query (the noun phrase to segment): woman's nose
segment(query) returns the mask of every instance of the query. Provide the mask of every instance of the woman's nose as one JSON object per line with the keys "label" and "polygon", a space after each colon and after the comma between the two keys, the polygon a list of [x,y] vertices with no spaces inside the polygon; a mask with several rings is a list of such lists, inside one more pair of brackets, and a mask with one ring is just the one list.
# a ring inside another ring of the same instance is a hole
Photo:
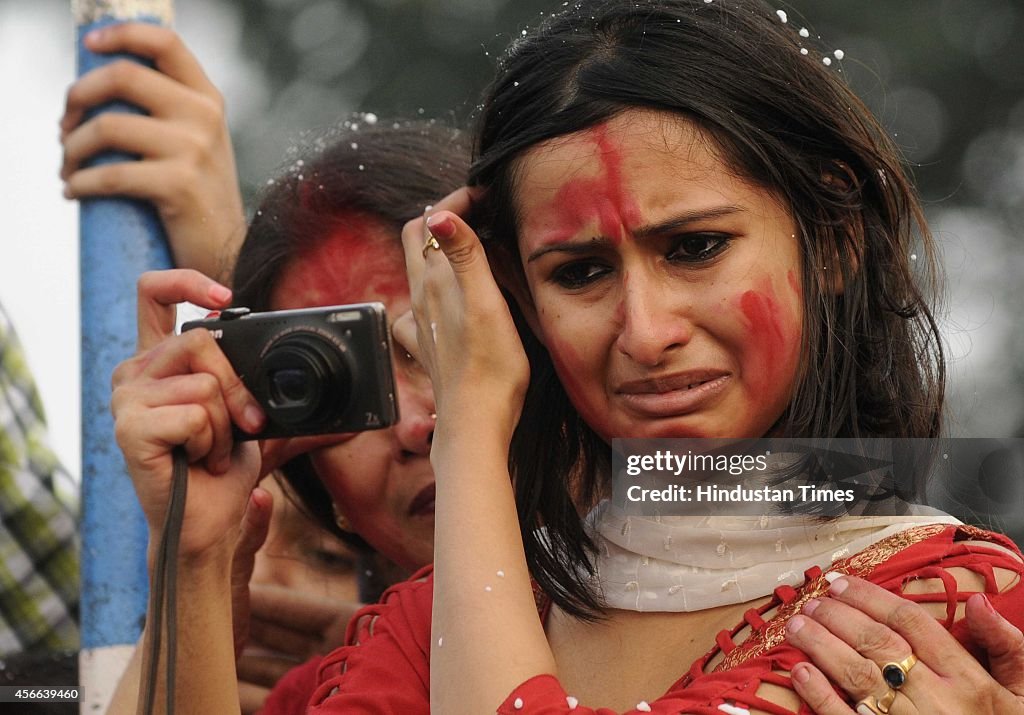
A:
{"label": "woman's nose", "polygon": [[632,274],[623,285],[619,315],[621,322],[621,331],[617,340],[619,350],[641,366],[654,367],[663,363],[668,353],[687,344],[692,339],[693,325],[686,309],[687,298],[677,290],[670,289],[651,277]]}
{"label": "woman's nose", "polygon": [[417,384],[419,381],[398,380],[399,422],[393,427],[397,452],[396,459],[406,459],[416,456],[428,456],[436,422],[436,416],[433,395],[428,382],[426,386]]}

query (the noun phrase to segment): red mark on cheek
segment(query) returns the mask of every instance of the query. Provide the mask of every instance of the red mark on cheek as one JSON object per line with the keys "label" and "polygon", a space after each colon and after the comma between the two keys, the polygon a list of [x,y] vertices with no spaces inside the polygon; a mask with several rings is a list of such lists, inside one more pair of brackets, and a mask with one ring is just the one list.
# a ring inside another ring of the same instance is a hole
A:
{"label": "red mark on cheek", "polygon": [[794,272],[791,270],[787,272],[787,278],[790,286],[797,297],[802,298],[802,291],[799,280]]}
{"label": "red mark on cheek", "polygon": [[771,357],[780,356],[786,343],[778,308],[773,298],[763,293],[751,290],[744,293],[741,298],[740,303],[741,308],[750,326],[750,333],[765,354]]}
{"label": "red mark on cheek", "polygon": [[749,290],[740,297],[739,305],[748,325],[749,337],[749,349],[745,351],[743,362],[744,374],[749,385],[755,404],[751,405],[752,411],[757,412],[760,408],[774,412],[781,412],[789,402],[795,378],[799,354],[799,327],[795,320],[778,301],[770,283],[766,280],[761,290]]}
{"label": "red mark on cheek", "polygon": [[273,293],[274,308],[281,309],[364,302],[371,300],[391,299],[408,293],[403,254],[396,238],[373,220],[359,216],[349,216],[339,220],[335,229],[326,237],[293,258],[286,267]]}
{"label": "red mark on cheek", "polygon": [[608,139],[606,126],[600,126],[587,131],[588,138],[597,145],[603,170],[602,176],[570,180],[559,189],[550,208],[555,220],[555,227],[551,240],[555,242],[565,241],[576,235],[583,226],[596,219],[600,235],[618,244],[623,238],[623,226],[627,229],[640,223],[640,211],[635,201],[626,191],[623,183],[622,166],[623,161],[620,149]]}

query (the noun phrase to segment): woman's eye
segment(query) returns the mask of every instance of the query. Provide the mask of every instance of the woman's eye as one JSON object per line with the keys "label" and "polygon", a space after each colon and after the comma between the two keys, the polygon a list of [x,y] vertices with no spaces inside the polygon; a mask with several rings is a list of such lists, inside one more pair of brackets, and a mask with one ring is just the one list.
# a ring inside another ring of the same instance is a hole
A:
{"label": "woman's eye", "polygon": [[713,233],[702,233],[683,236],[668,255],[668,259],[672,261],[689,262],[699,262],[708,260],[718,255],[728,246],[730,239],[728,235]]}
{"label": "woman's eye", "polygon": [[403,349],[398,349],[394,361],[400,367],[404,374],[412,376],[418,376],[427,374],[425,370],[419,361],[416,360],[411,353]]}
{"label": "woman's eye", "polygon": [[591,262],[577,261],[559,267],[554,273],[552,277],[553,282],[564,288],[574,289],[585,287],[610,271],[608,267],[600,264]]}

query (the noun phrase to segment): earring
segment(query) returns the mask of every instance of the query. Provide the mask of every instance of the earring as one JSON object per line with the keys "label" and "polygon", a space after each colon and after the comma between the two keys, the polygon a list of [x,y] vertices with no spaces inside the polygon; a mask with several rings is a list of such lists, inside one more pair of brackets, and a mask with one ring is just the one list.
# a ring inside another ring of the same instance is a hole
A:
{"label": "earring", "polygon": [[349,520],[340,510],[336,503],[332,502],[332,509],[336,526],[342,531],[348,533],[353,533],[354,530]]}

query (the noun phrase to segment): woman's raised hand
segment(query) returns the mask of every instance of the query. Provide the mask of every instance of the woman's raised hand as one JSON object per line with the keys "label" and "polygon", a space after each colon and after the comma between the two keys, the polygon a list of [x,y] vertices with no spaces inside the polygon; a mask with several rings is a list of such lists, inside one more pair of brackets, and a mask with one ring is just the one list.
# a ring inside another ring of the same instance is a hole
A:
{"label": "woman's raised hand", "polygon": [[404,345],[430,372],[439,416],[439,430],[453,410],[498,425],[511,436],[519,416],[529,377],[529,365],[506,302],[491,272],[485,252],[476,234],[463,218],[469,213],[473,200],[472,189],[461,188],[443,199],[422,218],[410,221],[402,232],[413,310],[417,326],[416,344]]}
{"label": "woman's raised hand", "polygon": [[112,405],[116,435],[152,534],[161,530],[169,500],[172,465],[171,448],[183,444],[189,463],[189,486],[180,549],[181,557],[199,557],[215,546],[229,557],[251,492],[260,474],[260,451],[254,442],[235,444],[232,435],[232,422],[253,433],[262,428],[265,419],[261,408],[243,384],[207,330],[191,330],[179,336],[173,335],[175,304],[185,300],[209,309],[220,309],[229,304],[231,291],[196,271],[180,269],[143,274],[138,283],[138,354],[120,364],[114,372]]}
{"label": "woman's raised hand", "polygon": [[[863,580],[844,575],[845,587],[833,592],[833,598],[821,599],[790,622],[788,640],[807,654],[818,667],[803,662],[792,669],[795,691],[819,715],[872,715],[883,710],[878,701],[894,715],[939,714],[1005,715],[1024,714],[1024,634],[992,609],[982,593],[971,596],[966,605],[966,621],[974,642],[988,653],[990,673],[923,607]],[[885,695],[892,692],[882,676],[883,665],[903,662],[912,654],[916,659],[906,671],[905,681],[888,704]],[[826,676],[859,704],[853,709],[837,695]]]}
{"label": "woman's raised hand", "polygon": [[[85,46],[97,53],[128,53],[153,60],[156,70],[128,60],[119,60],[89,72],[72,85],[67,93],[65,113],[60,122],[64,158],[61,173],[68,199],[120,195],[153,201],[165,226],[177,265],[196,269],[215,277],[225,277],[245,232],[245,219],[222,96],[177,34],[169,29],[139,22],[109,26],[86,35]],[[106,112],[83,122],[87,110],[112,100],[121,100],[142,108],[148,115]],[[141,156],[139,160],[84,167],[84,161],[107,149]]]}
{"label": "woman's raised hand", "polygon": [[[407,223],[402,235],[416,330],[416,341],[407,338],[401,324],[393,331],[431,375],[438,418],[430,455],[436,478],[434,602],[430,672],[431,711],[451,713],[492,711],[511,689],[536,674],[554,672],[554,661],[540,625],[526,564],[508,466],[508,451],[521,411],[529,380],[529,364],[509,308],[492,274],[482,244],[465,221],[473,200],[469,188],[453,192],[430,210],[429,216]],[[502,586],[488,595],[489,609],[479,609],[482,588],[499,568],[503,572]],[[464,645],[442,648],[445,641]],[[464,586],[479,583],[481,590]]]}

